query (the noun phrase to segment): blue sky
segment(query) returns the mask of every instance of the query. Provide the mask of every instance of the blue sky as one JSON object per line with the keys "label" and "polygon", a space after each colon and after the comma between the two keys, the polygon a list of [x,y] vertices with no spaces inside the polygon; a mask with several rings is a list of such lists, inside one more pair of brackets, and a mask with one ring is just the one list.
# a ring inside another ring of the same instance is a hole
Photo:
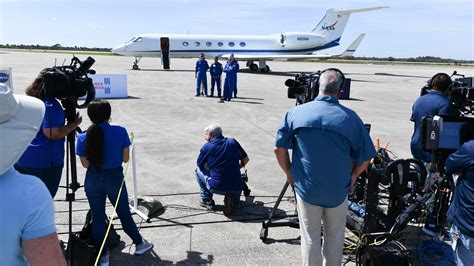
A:
{"label": "blue sky", "polygon": [[295,0],[235,0],[231,1],[203,0],[196,1],[186,0],[165,1],[121,0],[77,0],[73,1],[47,0],[0,0],[0,44],[31,44],[52,45],[58,43],[64,46],[113,47],[126,41],[140,33],[189,33],[226,34],[269,34],[287,31],[309,31],[321,20],[327,8],[357,8],[384,5],[389,5],[389,9],[353,14],[350,19],[341,41],[341,46],[323,51],[322,53],[339,53],[361,33],[367,33],[355,56],[400,57],[433,56],[459,59],[474,60],[474,0],[401,0],[397,1],[379,0],[335,0],[329,1]]}

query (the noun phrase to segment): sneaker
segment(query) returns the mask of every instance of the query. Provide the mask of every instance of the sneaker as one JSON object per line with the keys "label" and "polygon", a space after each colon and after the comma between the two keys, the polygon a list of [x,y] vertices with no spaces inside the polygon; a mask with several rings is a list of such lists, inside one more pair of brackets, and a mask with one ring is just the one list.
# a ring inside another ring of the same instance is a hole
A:
{"label": "sneaker", "polygon": [[234,204],[233,195],[230,193],[226,193],[224,199],[224,205],[223,214],[227,216],[231,214],[234,208]]}
{"label": "sneaker", "polygon": [[154,247],[154,245],[146,240],[144,238],[142,242],[142,243],[138,245],[136,245],[136,249],[134,255],[141,255],[150,250]]}
{"label": "sneaker", "polygon": [[200,201],[200,206],[205,208],[209,210],[214,210],[215,206],[215,204],[214,200],[211,199],[211,200],[205,202],[201,200]]}
{"label": "sneaker", "polygon": [[99,265],[102,266],[109,266],[109,253],[107,252],[108,253],[104,255],[99,258]]}

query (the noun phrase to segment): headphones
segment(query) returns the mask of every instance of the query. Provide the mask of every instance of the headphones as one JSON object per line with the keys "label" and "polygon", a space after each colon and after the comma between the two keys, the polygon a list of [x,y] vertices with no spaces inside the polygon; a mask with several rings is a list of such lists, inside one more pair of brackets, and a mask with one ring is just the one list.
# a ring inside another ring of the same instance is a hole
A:
{"label": "headphones", "polygon": [[[340,85],[339,90],[342,90],[343,87],[345,82],[345,77],[342,71],[336,68],[329,68],[324,70],[319,73],[319,77],[321,77],[322,74],[327,71],[333,71],[337,72],[341,75],[342,79],[342,81]],[[319,88],[320,84],[320,79],[318,78],[317,84],[317,88]]]}
{"label": "headphones", "polygon": [[448,89],[450,89],[451,88],[453,83],[452,82],[451,78],[448,74],[444,73],[440,73],[442,72],[435,74],[432,78],[428,80],[427,85],[430,90],[432,90],[433,89],[432,84],[433,86],[433,81],[436,77],[441,76],[445,75],[444,76],[448,77],[449,81]]}

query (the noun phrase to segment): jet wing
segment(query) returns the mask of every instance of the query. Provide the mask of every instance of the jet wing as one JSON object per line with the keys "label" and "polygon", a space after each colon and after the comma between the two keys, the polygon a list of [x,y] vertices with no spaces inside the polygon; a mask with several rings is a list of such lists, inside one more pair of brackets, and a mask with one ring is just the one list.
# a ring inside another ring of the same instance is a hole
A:
{"label": "jet wing", "polygon": [[[234,58],[238,60],[249,61],[258,61],[259,59],[268,60],[276,60],[299,59],[317,59],[334,58],[338,58],[352,56],[355,52],[358,47],[366,34],[362,33],[351,43],[345,51],[340,54],[334,55],[309,54],[253,54],[235,53]],[[224,54],[219,57],[228,58],[231,54]]]}

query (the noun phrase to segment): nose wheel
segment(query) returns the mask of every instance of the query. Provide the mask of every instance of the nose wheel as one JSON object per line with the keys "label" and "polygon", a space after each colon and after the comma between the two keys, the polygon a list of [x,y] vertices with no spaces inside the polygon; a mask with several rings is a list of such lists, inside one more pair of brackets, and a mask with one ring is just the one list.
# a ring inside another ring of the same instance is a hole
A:
{"label": "nose wheel", "polygon": [[135,57],[135,59],[133,63],[132,68],[134,70],[138,70],[140,69],[138,65],[138,63],[141,59],[143,57],[139,56],[141,57]]}

